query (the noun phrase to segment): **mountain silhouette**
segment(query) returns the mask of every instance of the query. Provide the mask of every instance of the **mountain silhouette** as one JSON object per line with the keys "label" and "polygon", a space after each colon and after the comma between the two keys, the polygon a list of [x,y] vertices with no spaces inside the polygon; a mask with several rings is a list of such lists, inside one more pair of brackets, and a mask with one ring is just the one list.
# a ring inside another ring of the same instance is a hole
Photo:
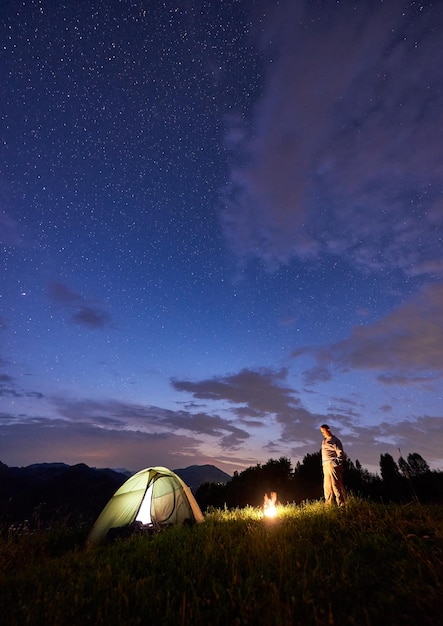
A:
{"label": "mountain silhouette", "polygon": [[230,481],[232,477],[228,474],[215,466],[207,464],[202,466],[194,465],[184,468],[172,470],[191,488],[195,495],[198,488],[203,484],[207,482],[214,483],[220,483],[225,484]]}

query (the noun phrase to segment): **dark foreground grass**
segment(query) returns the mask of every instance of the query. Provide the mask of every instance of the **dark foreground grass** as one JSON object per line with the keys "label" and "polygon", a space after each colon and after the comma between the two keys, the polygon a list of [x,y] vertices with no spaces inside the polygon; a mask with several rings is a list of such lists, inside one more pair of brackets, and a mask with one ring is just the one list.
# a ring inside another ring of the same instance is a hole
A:
{"label": "dark foreground grass", "polygon": [[248,509],[231,512],[215,511],[206,516],[205,523],[195,527],[175,527],[152,537],[137,535],[105,547],[84,549],[84,534],[60,529],[32,535],[21,534],[5,535],[0,542],[0,612],[2,623],[8,626],[65,625],[126,626],[140,624],[175,625],[324,625],[443,625],[440,607],[442,597],[443,507],[375,505],[353,499],[343,510],[327,509],[321,503],[280,508],[278,520],[265,521],[258,510]]}

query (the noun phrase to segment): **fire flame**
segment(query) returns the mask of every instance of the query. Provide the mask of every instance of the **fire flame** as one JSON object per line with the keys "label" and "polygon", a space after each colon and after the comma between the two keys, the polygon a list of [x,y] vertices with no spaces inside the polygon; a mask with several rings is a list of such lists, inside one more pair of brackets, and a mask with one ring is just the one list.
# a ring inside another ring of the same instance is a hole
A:
{"label": "fire flame", "polygon": [[272,518],[276,517],[277,513],[276,505],[277,497],[277,493],[272,491],[269,498],[267,494],[264,495],[264,499],[263,512],[264,516],[268,518]]}

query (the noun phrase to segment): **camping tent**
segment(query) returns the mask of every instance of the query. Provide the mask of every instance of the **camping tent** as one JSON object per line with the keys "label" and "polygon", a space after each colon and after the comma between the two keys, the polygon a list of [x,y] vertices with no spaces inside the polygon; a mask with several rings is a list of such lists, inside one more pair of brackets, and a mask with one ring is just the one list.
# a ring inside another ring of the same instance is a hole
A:
{"label": "camping tent", "polygon": [[189,487],[172,471],[163,467],[152,467],[140,471],[128,479],[114,494],[97,519],[88,538],[88,544],[102,543],[111,529],[122,529],[134,523],[147,528],[158,529],[166,525],[182,523],[186,521],[203,522],[203,515]]}

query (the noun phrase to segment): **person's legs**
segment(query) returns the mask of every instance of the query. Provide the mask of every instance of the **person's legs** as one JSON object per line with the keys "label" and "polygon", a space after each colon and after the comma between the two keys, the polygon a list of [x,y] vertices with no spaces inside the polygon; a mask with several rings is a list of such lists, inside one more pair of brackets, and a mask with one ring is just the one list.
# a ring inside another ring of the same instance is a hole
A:
{"label": "person's legs", "polygon": [[323,481],[325,503],[329,505],[333,503],[334,494],[333,487],[333,483],[331,471],[332,469],[332,463],[325,463],[323,465],[324,483]]}
{"label": "person's legs", "polygon": [[342,466],[335,467],[331,466],[334,464],[329,464],[331,467],[331,487],[335,497],[338,506],[344,506],[346,497],[343,481],[343,470]]}

